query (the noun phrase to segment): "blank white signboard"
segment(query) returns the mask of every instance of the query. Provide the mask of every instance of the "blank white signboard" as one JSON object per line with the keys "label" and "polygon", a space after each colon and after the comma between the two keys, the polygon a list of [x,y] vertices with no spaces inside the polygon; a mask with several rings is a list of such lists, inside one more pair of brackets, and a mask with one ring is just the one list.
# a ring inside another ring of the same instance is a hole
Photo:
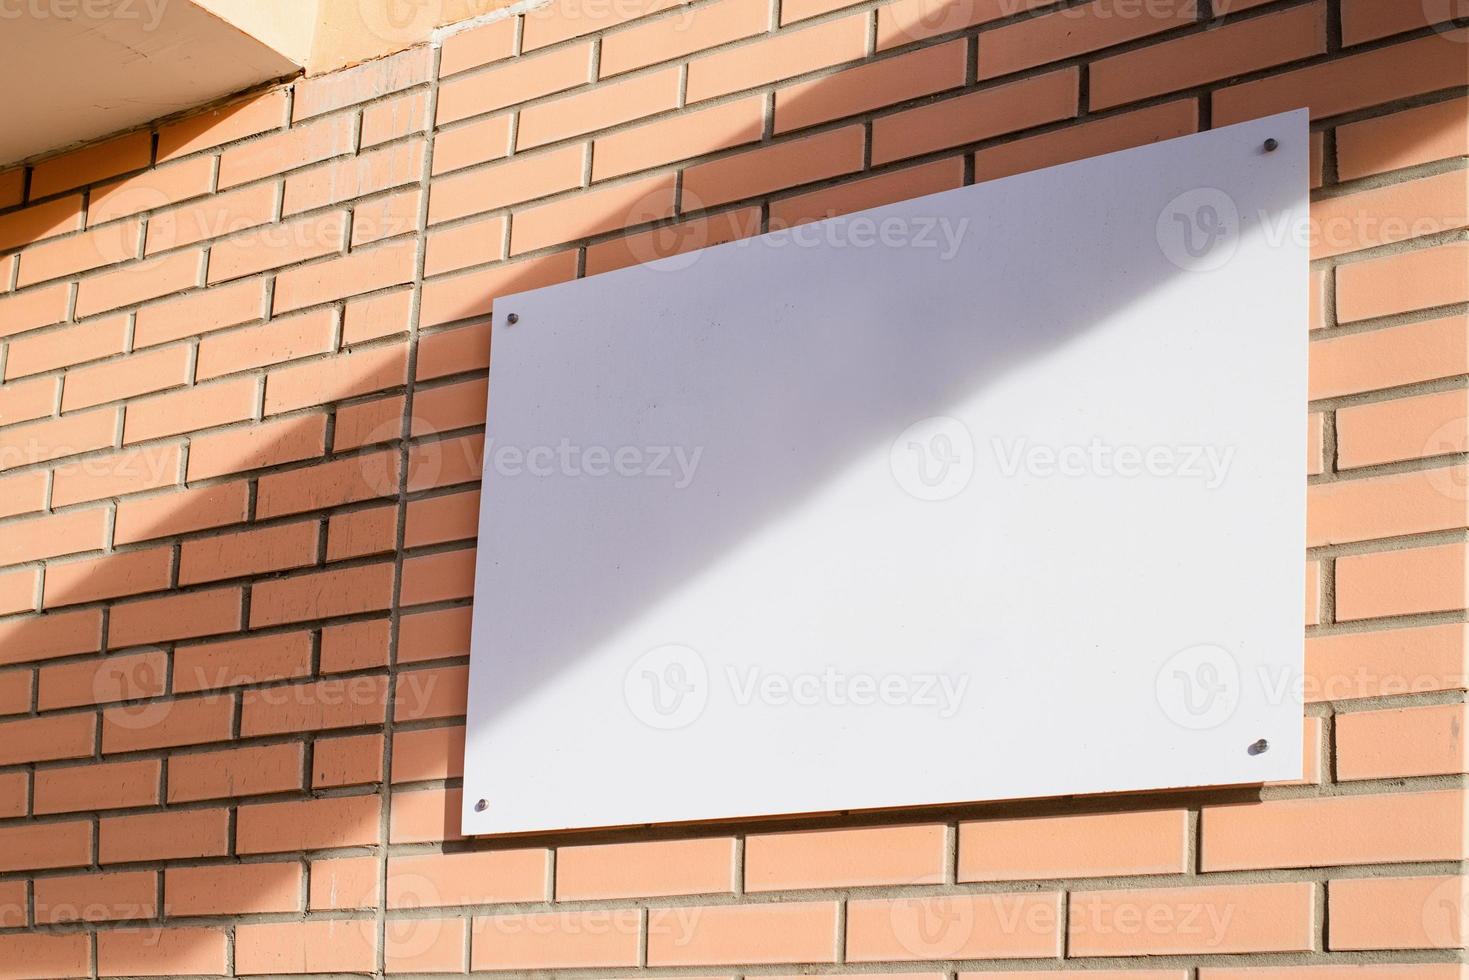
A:
{"label": "blank white signboard", "polygon": [[1308,124],[1301,111],[951,191],[496,300],[473,631],[462,829],[471,834],[528,832],[1278,780],[1302,775],[1301,681],[1306,423]]}

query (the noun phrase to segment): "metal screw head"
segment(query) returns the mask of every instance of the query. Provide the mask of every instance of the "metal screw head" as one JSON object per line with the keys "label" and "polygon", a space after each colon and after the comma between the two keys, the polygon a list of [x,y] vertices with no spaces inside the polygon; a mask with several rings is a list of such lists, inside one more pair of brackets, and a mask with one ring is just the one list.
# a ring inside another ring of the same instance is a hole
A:
{"label": "metal screw head", "polygon": [[507,325],[515,325],[519,320],[519,316],[515,313],[511,313],[506,316],[506,321]]}
{"label": "metal screw head", "polygon": [[488,807],[488,802],[484,799],[479,799],[474,806],[474,810],[477,812],[484,812]]}
{"label": "metal screw head", "polygon": [[1269,743],[1267,739],[1261,738],[1250,744],[1247,750],[1248,754],[1252,755],[1259,755],[1269,750]]}
{"label": "metal screw head", "polygon": [[1273,138],[1269,138],[1264,141],[1263,148],[1265,152],[1273,152],[1278,148],[1279,144],[1277,140]]}

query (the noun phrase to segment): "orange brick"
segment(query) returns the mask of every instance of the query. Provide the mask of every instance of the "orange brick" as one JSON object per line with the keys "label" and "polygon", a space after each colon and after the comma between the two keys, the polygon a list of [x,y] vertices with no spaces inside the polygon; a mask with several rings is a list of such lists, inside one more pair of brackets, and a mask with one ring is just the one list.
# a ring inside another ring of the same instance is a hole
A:
{"label": "orange brick", "polygon": [[1463,57],[1464,37],[1462,30],[1439,34],[1220,89],[1213,94],[1213,125],[1220,126],[1308,105],[1313,121],[1380,103],[1459,85],[1469,82],[1469,62]]}
{"label": "orange brick", "polygon": [[172,553],[166,549],[152,549],[110,555],[95,559],[49,565],[46,571],[44,603],[47,608],[135,594],[168,588],[172,569]]}
{"label": "orange brick", "polygon": [[980,140],[1074,116],[1078,106],[1078,71],[1073,68],[1049,73],[998,87],[975,92],[882,117],[873,123],[872,163],[878,164]]}
{"label": "orange brick", "polygon": [[32,168],[30,192],[31,199],[45,197],[131,171],[148,167],[152,157],[152,134],[147,131],[138,131],[40,162]]}
{"label": "orange brick", "polygon": [[399,653],[400,662],[417,662],[469,655],[471,611],[466,607],[403,615],[400,626]]}
{"label": "orange brick", "polygon": [[1329,882],[1328,923],[1329,947],[1333,950],[1365,950],[1463,947],[1465,939],[1461,911],[1469,902],[1464,877],[1427,877],[1357,878]]}
{"label": "orange brick", "polygon": [[200,380],[288,361],[332,350],[335,340],[337,318],[335,311],[330,309],[274,319],[267,323],[206,338],[200,343],[196,373]]}
{"label": "orange brick", "polygon": [[1197,104],[1191,99],[1171,102],[1000,144],[977,151],[974,155],[975,181],[988,180],[1191,134],[1197,130]]}
{"label": "orange brick", "polygon": [[358,785],[382,781],[383,737],[380,733],[339,738],[316,740],[314,748],[312,785],[316,787]]}
{"label": "orange brick", "polygon": [[210,252],[208,279],[209,285],[254,274],[265,270],[282,268],[343,251],[348,220],[346,212],[336,211],[271,225],[226,240],[213,246]]}
{"label": "orange brick", "polygon": [[354,118],[352,114],[339,114],[309,124],[228,148],[220,155],[218,187],[222,190],[265,177],[286,172],[316,162],[350,152],[354,149]]}
{"label": "orange brick", "polygon": [[94,550],[103,546],[105,530],[105,510],[86,510],[32,519],[7,526],[5,538],[0,541],[0,564],[13,564],[72,553]]}
{"label": "orange brick", "polygon": [[360,140],[362,148],[371,147],[415,133],[423,132],[428,124],[428,95],[427,90],[419,89],[364,107]]}
{"label": "orange brick", "polygon": [[114,648],[234,631],[241,627],[241,593],[239,589],[220,589],[212,591],[183,593],[113,606],[109,627],[109,645]]}
{"label": "orange brick", "polygon": [[1148,46],[1093,62],[1090,68],[1090,105],[1095,111],[1263,69],[1323,53],[1326,49],[1326,20],[1324,4],[1317,3],[1262,17],[1255,18],[1163,43]]}
{"label": "orange brick", "polygon": [[308,902],[311,909],[344,909],[376,907],[379,901],[378,860],[375,856],[312,860],[311,865],[311,877]]}
{"label": "orange brick", "polygon": [[1356,980],[1461,980],[1464,968],[1457,964],[1389,964],[1353,963],[1349,965],[1236,968],[1200,968],[1199,973],[1201,980],[1346,980],[1350,977]]}
{"label": "orange brick", "polygon": [[997,893],[872,900],[848,903],[846,958],[848,962],[961,958],[1055,957],[1060,949],[1060,895],[1055,893]]}
{"label": "orange brick", "polygon": [[102,864],[110,863],[218,856],[227,853],[229,813],[226,809],[174,811],[132,816],[104,817],[99,822],[99,859]]}
{"label": "orange brick", "polygon": [[348,569],[337,569],[260,582],[253,590],[250,623],[252,629],[272,625],[360,613],[387,608],[391,599],[394,571],[392,564],[384,563]]}
{"label": "orange brick", "polygon": [[286,123],[287,90],[278,89],[266,93],[202,112],[159,129],[158,158],[163,161],[281,128]]}
{"label": "orange brick", "polygon": [[91,975],[91,950],[89,937],[83,933],[14,933],[0,936],[0,975],[3,980],[54,980],[58,978],[85,978]]}
{"label": "orange brick", "polygon": [[1197,17],[1194,0],[1177,0],[1167,3],[1120,9],[1117,0],[1092,0],[1087,4],[1016,22],[982,34],[979,41],[978,77],[987,79],[1065,59],[1193,23]]}
{"label": "orange brick", "polygon": [[692,103],[767,84],[863,57],[866,50],[869,16],[858,14],[800,30],[784,30],[764,40],[693,59],[687,69],[687,102]]}
{"label": "orange brick", "polygon": [[448,854],[395,855],[389,859],[387,882],[387,907],[392,908],[432,907],[542,901],[547,897],[546,883],[549,853],[546,849],[533,848]]}
{"label": "orange brick", "polygon": [[1469,561],[1463,543],[1340,557],[1336,563],[1337,589],[1337,619],[1342,621],[1394,615],[1459,610],[1469,606]]}
{"label": "orange brick", "polygon": [[[630,967],[637,965],[641,914],[635,909],[604,910],[547,912],[479,917],[474,918],[471,942],[471,970],[533,970],[563,968]],[[649,965],[656,965],[650,949]]]}
{"label": "orange brick", "polygon": [[431,233],[427,237],[424,274],[431,276],[504,259],[506,218],[502,216],[495,216]]}
{"label": "orange brick", "polygon": [[125,409],[123,442],[127,444],[207,429],[253,419],[258,401],[258,384],[254,378],[243,378],[219,384],[194,386],[182,391],[129,403]]}
{"label": "orange brick", "polygon": [[835,75],[778,89],[775,96],[775,132],[780,133],[879,108],[964,85],[968,42],[956,40],[900,56],[848,69]]}
{"label": "orange brick", "polygon": [[75,312],[76,317],[84,317],[153,299],[199,284],[203,252],[185,250],[85,279],[78,285]]}
{"label": "orange brick", "polygon": [[465,969],[465,951],[467,920],[460,918],[433,918],[415,917],[393,920],[388,926],[385,936],[385,963],[387,972],[410,973],[444,972],[459,973]]}
{"label": "orange brick", "polygon": [[761,215],[759,206],[749,206],[672,223],[661,221],[651,229],[591,245],[586,250],[585,275],[596,275],[604,272],[753,236],[761,232]]}
{"label": "orange brick", "polygon": [[326,561],[331,562],[392,551],[396,545],[398,509],[394,506],[386,506],[332,515],[329,524]]}
{"label": "orange brick", "polygon": [[317,561],[319,524],[314,521],[238,532],[227,535],[191,540],[182,544],[179,578],[179,585],[189,585],[229,578],[255,575],[313,564]]}
{"label": "orange brick", "polygon": [[745,886],[748,891],[758,891],[893,884],[937,883],[943,880],[946,848],[944,827],[935,825],[753,835],[746,840]]}
{"label": "orange brick", "polygon": [[418,720],[462,716],[466,711],[467,685],[467,670],[463,667],[443,667],[433,669],[403,672],[399,674],[394,717],[396,721]]}
{"label": "orange brick", "polygon": [[240,730],[243,737],[294,732],[318,732],[332,729],[380,724],[384,721],[387,698],[387,677],[377,675],[325,680],[246,691],[243,696]]}
{"label": "orange brick", "polygon": [[479,512],[479,493],[471,492],[417,500],[409,502],[405,531],[405,546],[410,548],[473,538],[477,531]]}
{"label": "orange brick", "polygon": [[1462,172],[1433,175],[1319,200],[1311,204],[1312,258],[1321,258],[1462,228],[1469,223],[1469,174]]}
{"label": "orange brick", "polygon": [[103,712],[102,748],[105,754],[223,741],[230,739],[234,704],[233,697],[199,697],[150,702],[134,706],[110,707]]}
{"label": "orange brick", "polygon": [[273,370],[268,376],[265,391],[265,413],[275,414],[365,394],[402,385],[406,380],[406,348],[395,345],[348,352],[300,365]]}
{"label": "orange brick", "polygon": [[[336,673],[376,666],[385,666],[388,661],[389,631],[387,620],[376,619],[328,626],[322,632],[321,669],[323,673]],[[400,663],[405,660],[400,654]]]}
{"label": "orange brick", "polygon": [[428,219],[430,225],[535,199],[580,185],[586,148],[581,145],[572,145],[535,155],[515,158],[495,166],[468,171],[435,181],[431,189]]}
{"label": "orange brick", "polygon": [[350,247],[354,251],[366,245],[416,231],[424,193],[423,188],[411,187],[357,205],[354,211],[350,242]]}
{"label": "orange brick", "polygon": [[1310,487],[1308,491],[1307,537],[1309,547],[1469,527],[1469,504],[1463,489],[1469,481],[1469,471],[1457,467],[1391,475],[1359,480],[1340,480]]}
{"label": "orange brick", "polygon": [[144,249],[147,255],[234,234],[269,224],[274,220],[277,191],[274,184],[265,184],[213,196],[194,204],[154,214],[150,217]]}
{"label": "orange brick", "polygon": [[[1337,458],[1339,468],[1365,466],[1469,451],[1469,391],[1457,390],[1429,394],[1397,400],[1344,407],[1337,411]],[[1465,499],[1463,468],[1451,468],[1434,472],[1436,486],[1446,494]]]}
{"label": "orange brick", "polygon": [[286,178],[282,213],[290,215],[352,200],[405,184],[419,182],[423,176],[424,144],[421,139],[413,139],[341,161],[299,172]]}
{"label": "orange brick", "polygon": [[304,891],[302,865],[296,862],[283,863],[263,863],[165,868],[164,888],[167,899],[167,911],[170,916],[216,915],[236,915],[258,913],[290,913],[301,911]]}
{"label": "orange brick", "polygon": [[677,107],[680,71],[675,67],[618,82],[603,84],[587,91],[525,108],[520,112],[516,132],[516,149],[528,149],[613,126]]}
{"label": "orange brick", "polygon": [[1469,241],[1448,244],[1339,266],[1337,270],[1337,316],[1342,323],[1414,310],[1469,301]]}
{"label": "orange brick", "polygon": [[334,797],[293,802],[258,804],[239,807],[236,834],[236,849],[241,854],[280,852],[372,845],[378,843],[379,797],[369,796]]}
{"label": "orange brick", "polygon": [[555,895],[558,901],[589,899],[623,898],[730,892],[734,884],[733,840],[727,836],[676,841],[661,841],[564,847],[557,850]]}
{"label": "orange brick", "polygon": [[100,661],[87,661],[43,668],[38,673],[38,707],[40,711],[160,696],[165,691],[167,679],[167,661],[162,651],[147,651],[138,654],[110,656]]}
{"label": "orange brick", "polygon": [[0,173],[0,208],[9,208],[20,205],[24,199],[26,169],[22,167],[15,167]]}
{"label": "orange brick", "polygon": [[202,753],[176,754],[170,756],[167,793],[169,803],[175,803],[292,791],[303,788],[303,750],[299,742],[264,746],[238,748]]}
{"label": "orange brick", "polygon": [[1386,5],[1365,0],[1345,0],[1341,10],[1343,44],[1354,45],[1450,20],[1463,14],[1463,7],[1452,2],[1426,3],[1414,6],[1402,5]]}
{"label": "orange brick", "polygon": [[368,296],[350,298],[346,303],[343,319],[342,342],[346,346],[408,331],[415,289],[406,288]]}
{"label": "orange brick", "polygon": [[239,924],[236,928],[235,968],[240,974],[369,973],[376,969],[376,925],[371,919]]}
{"label": "orange brick", "polygon": [[259,320],[263,309],[266,280],[261,278],[241,281],[200,291],[160,304],[144,306],[137,313],[133,346],[138,349]]}
{"label": "orange brick", "polygon": [[770,25],[770,6],[757,0],[723,0],[717,3],[694,8],[609,35],[603,39],[599,62],[599,74],[602,79],[641,67],[686,56],[736,40],[766,32]]}
{"label": "orange brick", "polygon": [[[54,378],[37,378],[26,382],[6,384],[0,391],[0,425],[10,425],[51,415],[55,410],[60,379]],[[7,504],[0,504],[0,514],[7,516],[22,511],[12,510],[7,499]]]}
{"label": "orange brick", "polygon": [[0,250],[7,250],[33,243],[67,232],[79,230],[82,226],[81,196],[77,195],[36,205],[0,216]]}
{"label": "orange brick", "polygon": [[657,121],[597,138],[593,147],[593,180],[601,180],[759,140],[763,131],[764,98],[750,97],[703,109],[684,111]]}
{"label": "orange brick", "polygon": [[66,319],[70,296],[70,284],[59,283],[8,297],[0,297],[0,336],[9,336],[40,327],[59,323]]}
{"label": "orange brick", "polygon": [[516,215],[511,226],[510,252],[516,255],[631,226],[669,218],[674,211],[675,181],[673,174],[662,174],[585,192],[576,196],[529,208]]}
{"label": "orange brick", "polygon": [[179,491],[147,498],[123,500],[118,503],[113,543],[120,545],[240,522],[246,518],[248,486],[244,481]]}
{"label": "orange brick", "polygon": [[450,35],[444,39],[441,50],[439,72],[441,78],[510,57],[514,54],[516,23],[514,18],[506,18],[469,30]]}
{"label": "orange brick", "polygon": [[140,257],[141,243],[141,221],[133,218],[80,234],[32,246],[21,253],[17,288],[53,279],[69,276]]}
{"label": "orange brick", "polygon": [[1306,645],[1306,675],[1305,694],[1308,701],[1341,700],[1463,688],[1469,675],[1465,646],[1469,646],[1469,632],[1460,624],[1308,637]]}
{"label": "orange brick", "polygon": [[1321,340],[1310,344],[1310,398],[1316,399],[1376,390],[1469,373],[1469,319],[1461,316],[1446,318]]}
{"label": "orange brick", "polygon": [[1454,774],[1469,772],[1469,757],[1466,753],[1463,734],[1469,714],[1464,703],[1341,713],[1335,718],[1337,779],[1347,780]]}
{"label": "orange brick", "polygon": [[73,654],[95,652],[101,648],[101,613],[97,609],[12,619],[0,624],[0,665],[44,660]]}
{"label": "orange brick", "polygon": [[515,105],[543,96],[571,88],[589,81],[591,64],[591,43],[583,43],[565,47],[550,53],[518,59],[511,64],[441,83],[439,92],[436,123],[441,125]]}
{"label": "orange brick", "polygon": [[71,370],[66,374],[61,408],[64,412],[86,408],[108,402],[150,393],[188,383],[192,372],[191,351],[187,346],[172,346],[149,352],[132,354],[98,365]]}
{"label": "orange brick", "polygon": [[1461,98],[1419,107],[1337,127],[1338,179],[1348,180],[1457,156],[1469,155],[1469,101]]}
{"label": "orange brick", "polygon": [[511,115],[507,113],[483,118],[437,133],[434,145],[432,172],[435,176],[504,157],[509,153]]}
{"label": "orange brick", "polygon": [[79,866],[91,864],[92,836],[92,824],[88,819],[40,824],[23,824],[0,828],[0,871],[35,870]]}
{"label": "orange brick", "polygon": [[376,60],[342,71],[317,75],[296,85],[292,119],[296,121],[384,96],[421,84],[429,80],[432,72],[432,51],[426,46],[420,45],[390,56]]}
{"label": "orange brick", "polygon": [[152,918],[157,912],[158,873],[150,870],[60,876],[37,879],[35,885],[36,920],[39,924],[84,921],[104,921]]}
{"label": "orange brick", "polygon": [[391,495],[397,493],[399,457],[396,449],[383,452],[345,458],[292,471],[265,475],[260,479],[257,506],[257,518],[275,517]]}
{"label": "orange brick", "polygon": [[465,729],[461,724],[447,727],[396,732],[393,737],[393,755],[392,780],[394,784],[410,782],[456,778],[462,776],[465,740]]}
{"label": "orange brick", "polygon": [[179,646],[174,654],[172,691],[176,694],[262,683],[309,675],[311,671],[312,646],[310,633],[303,631]]}
{"label": "orange brick", "polygon": [[959,826],[959,877],[960,881],[1009,880],[1107,876],[1111,875],[1180,873],[1186,870],[1189,831],[1187,812],[1182,809],[965,822]]}
{"label": "orange brick", "polygon": [[274,312],[280,313],[412,281],[415,273],[417,243],[412,238],[307,266],[283,270],[277,277],[274,298]]}
{"label": "orange brick", "polygon": [[[16,771],[0,775],[0,817],[24,817],[29,813],[30,801],[29,773],[23,771]],[[9,924],[9,915],[3,911],[8,902],[6,897],[0,899],[0,920]],[[23,909],[18,909],[20,921],[15,924],[24,924],[25,916]],[[24,888],[21,888],[20,903],[23,907]]]}
{"label": "orange brick", "polygon": [[[1358,795],[1204,807],[1202,818],[1201,868],[1206,871],[1355,864],[1462,860],[1465,850],[1462,820],[1464,798],[1462,789],[1415,793],[1393,793],[1372,796]],[[1402,834],[1403,826],[1413,826],[1413,834]]]}
{"label": "orange brick", "polygon": [[249,425],[198,437],[191,441],[187,480],[192,481],[307,459],[320,455],[324,451],[326,419],[324,415],[317,414]]}
{"label": "orange brick", "polygon": [[[432,281],[423,286],[420,313],[420,327],[431,326],[488,315],[495,298],[576,278],[577,253],[573,249],[552,254],[500,265],[484,270]],[[432,372],[455,373],[476,368],[475,362],[461,363],[451,371],[440,367],[451,345],[447,339],[428,344],[429,364],[424,366],[424,345],[420,349],[420,378],[441,376]],[[469,334],[453,339],[471,343],[477,342],[477,335]],[[487,360],[487,346],[481,356]]]}
{"label": "orange brick", "polygon": [[[877,47],[879,51],[952,32],[998,19],[1020,14],[1036,7],[1048,5],[1053,0],[981,0],[960,4],[936,4],[929,0],[899,0],[878,9]],[[805,9],[810,0],[806,0],[797,9]],[[815,0],[823,6],[831,0]]]}
{"label": "orange brick", "polygon": [[861,127],[851,126],[800,139],[764,147],[690,167],[684,173],[683,210],[717,205],[862,169],[863,135]]}
{"label": "orange brick", "polygon": [[629,0],[625,3],[609,5],[592,0],[569,0],[554,10],[540,8],[528,11],[523,19],[524,25],[522,46],[524,51],[530,51],[554,43],[612,27],[640,17],[649,16],[677,5],[680,0]]}
{"label": "orange brick", "polygon": [[0,765],[6,765],[74,758],[89,757],[93,754],[97,719],[93,713],[87,712],[31,718],[0,723]]}
{"label": "orange brick", "polygon": [[389,834],[390,843],[398,844],[447,841],[463,839],[458,817],[462,804],[462,791],[458,789],[398,791],[393,792]]}
{"label": "orange brick", "polygon": [[121,353],[126,347],[128,324],[126,316],[115,316],[28,336],[9,343],[5,372],[6,380],[54,370]]}
{"label": "orange brick", "polygon": [[178,485],[181,459],[181,445],[174,444],[136,448],[57,467],[53,475],[52,505],[56,507]]}
{"label": "orange brick", "polygon": [[1182,888],[1132,889],[1072,893],[1068,918],[1068,956],[1097,956],[1281,952],[1311,950],[1314,944],[1314,919],[1315,885],[1309,881]]}

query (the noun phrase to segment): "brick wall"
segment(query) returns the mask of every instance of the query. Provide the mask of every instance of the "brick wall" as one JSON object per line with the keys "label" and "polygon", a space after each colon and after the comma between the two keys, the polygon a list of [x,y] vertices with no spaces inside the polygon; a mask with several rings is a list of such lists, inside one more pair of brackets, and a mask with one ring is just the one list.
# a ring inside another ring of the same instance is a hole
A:
{"label": "brick wall", "polygon": [[[588,0],[493,24],[344,73],[300,82],[0,176],[0,980],[132,975],[366,974],[561,969],[581,976],[891,972],[977,980],[1010,971],[1102,970],[1106,980],[1444,980],[1464,972],[1466,558],[1469,341],[1469,42],[1450,0],[1237,0],[1232,5],[1181,0],[892,0]],[[495,296],[769,229],[1300,106],[1313,109],[1314,228],[1305,780],[1287,785],[494,842],[458,838],[467,644],[491,303]]]}

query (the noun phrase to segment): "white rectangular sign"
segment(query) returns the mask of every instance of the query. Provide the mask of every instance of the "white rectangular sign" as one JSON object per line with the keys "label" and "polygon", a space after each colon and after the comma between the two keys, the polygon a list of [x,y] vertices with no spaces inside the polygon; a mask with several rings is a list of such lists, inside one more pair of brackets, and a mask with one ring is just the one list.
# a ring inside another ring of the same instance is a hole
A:
{"label": "white rectangular sign", "polygon": [[470,677],[463,827],[469,834],[510,833],[1276,780],[1300,777],[1307,314],[1308,127],[1304,110],[921,198],[496,301]]}

